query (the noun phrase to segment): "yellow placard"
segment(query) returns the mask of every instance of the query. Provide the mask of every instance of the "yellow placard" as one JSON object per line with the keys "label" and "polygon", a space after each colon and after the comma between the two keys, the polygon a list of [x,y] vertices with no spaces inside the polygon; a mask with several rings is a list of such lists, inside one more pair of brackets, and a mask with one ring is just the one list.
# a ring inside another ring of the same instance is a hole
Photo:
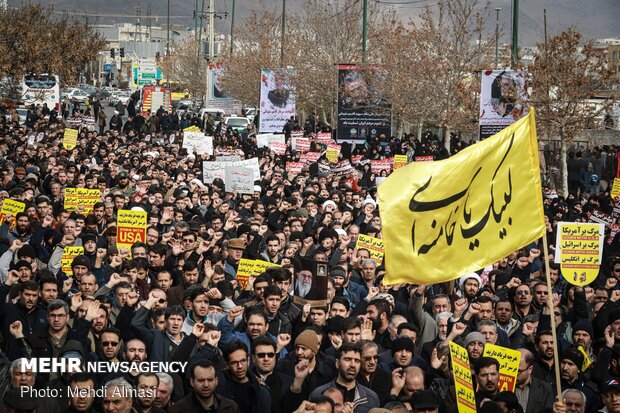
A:
{"label": "yellow placard", "polygon": [[65,128],[64,133],[63,143],[63,147],[68,150],[70,150],[74,149],[77,145],[78,135],[79,131],[76,129],[69,128]]}
{"label": "yellow placard", "polygon": [[557,242],[558,246],[557,251],[560,261],[562,274],[566,281],[574,285],[581,286],[589,284],[595,280],[599,273],[601,262],[604,231],[604,224],[594,223],[577,223],[559,222],[557,229],[558,233],[557,238]]}
{"label": "yellow placard", "polygon": [[73,275],[71,265],[74,259],[78,256],[83,254],[84,250],[83,246],[66,246],[63,251],[63,254],[61,260],[61,271],[68,275],[71,276]]}
{"label": "yellow placard", "polygon": [[385,244],[386,286],[399,283],[432,284],[449,281],[489,265],[545,235],[545,225],[534,109],[528,115],[489,138],[466,148],[450,158],[435,162],[415,162],[393,172],[378,188],[378,202],[382,225],[382,238]]}
{"label": "yellow placard", "polygon": [[339,150],[330,148],[326,150],[326,156],[327,160],[331,163],[335,163],[338,162]]}
{"label": "yellow placard", "polygon": [[261,260],[254,260],[254,265],[252,271],[254,275],[259,275],[264,272],[267,268],[274,267],[281,267],[281,265],[279,264],[272,263]]}
{"label": "yellow placard", "polygon": [[201,132],[200,128],[194,125],[187,128],[183,129],[184,132]]}
{"label": "yellow placard", "polygon": [[136,242],[146,242],[147,213],[144,211],[120,210],[119,209],[117,217],[117,248],[129,248]]}
{"label": "yellow placard", "polygon": [[471,369],[468,354],[466,349],[451,341],[449,344],[452,363],[452,369],[455,386],[455,390],[459,413],[476,413],[476,402],[471,373]]}
{"label": "yellow placard", "polygon": [[241,290],[245,289],[248,283],[250,276],[253,275],[253,270],[255,262],[253,260],[242,258],[239,263],[237,270],[236,277],[237,282]]}
{"label": "yellow placard", "polygon": [[101,200],[100,195],[100,189],[72,188],[65,188],[64,193],[64,207],[68,212],[76,211],[79,206],[83,206],[85,214],[92,211],[94,205]]}
{"label": "yellow placard", "polygon": [[[4,223],[7,214],[11,214],[15,218],[16,215],[21,212],[24,212],[25,208],[25,203],[17,201],[10,199],[5,199],[2,204],[2,208],[0,210],[0,224]],[[15,220],[14,220],[10,227],[15,227]]]}
{"label": "yellow placard", "polygon": [[394,155],[394,162],[393,169],[396,170],[402,167],[407,165],[408,158],[407,155]]}
{"label": "yellow placard", "polygon": [[611,196],[614,200],[615,199],[619,196],[620,196],[620,178],[614,178],[613,185],[611,191]]}
{"label": "yellow placard", "polygon": [[498,386],[500,392],[505,391],[515,392],[516,380],[518,374],[521,355],[519,351],[487,343],[483,355],[487,357],[491,357],[497,360],[500,364],[499,375],[499,381]]}
{"label": "yellow placard", "polygon": [[359,234],[356,245],[356,249],[364,249],[368,250],[370,254],[370,258],[374,260],[378,264],[376,265],[381,265],[383,260],[384,254],[384,245],[383,240],[366,235],[362,234]]}

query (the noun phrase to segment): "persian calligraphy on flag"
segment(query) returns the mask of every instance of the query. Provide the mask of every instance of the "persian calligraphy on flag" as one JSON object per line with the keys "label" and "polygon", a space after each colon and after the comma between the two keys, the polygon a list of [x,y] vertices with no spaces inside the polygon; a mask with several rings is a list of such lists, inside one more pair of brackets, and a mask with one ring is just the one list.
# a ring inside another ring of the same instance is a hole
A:
{"label": "persian calligraphy on flag", "polygon": [[401,283],[430,284],[448,281],[487,266],[543,236],[545,228],[534,112],[530,114],[490,138],[469,147],[449,159],[435,162],[414,162],[393,172],[378,189],[378,196],[385,250],[386,275],[384,281],[386,285]]}

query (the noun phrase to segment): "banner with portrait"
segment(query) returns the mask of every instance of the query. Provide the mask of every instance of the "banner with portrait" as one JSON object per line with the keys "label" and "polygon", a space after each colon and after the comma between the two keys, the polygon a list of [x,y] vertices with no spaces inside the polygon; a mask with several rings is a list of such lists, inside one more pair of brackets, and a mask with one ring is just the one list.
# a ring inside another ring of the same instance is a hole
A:
{"label": "banner with portrait", "polygon": [[499,132],[521,118],[528,113],[526,103],[528,99],[527,91],[528,87],[527,77],[527,73],[522,71],[487,70],[482,72],[481,81],[480,110],[479,122],[480,132],[480,139],[485,139]]}
{"label": "banner with portrait", "polygon": [[227,113],[237,114],[241,113],[241,102],[232,98],[226,90],[223,83],[224,78],[226,73],[224,68],[218,63],[209,64],[208,73],[208,87],[206,107],[211,109],[220,109]]}
{"label": "banner with portrait", "polygon": [[305,258],[301,258],[301,268],[297,273],[294,280],[294,293],[293,302],[300,305],[311,304],[312,307],[324,307],[328,306],[327,299],[328,262],[319,262]]}
{"label": "banner with portrait", "polygon": [[274,132],[282,132],[287,121],[296,114],[296,85],[295,87],[296,69],[290,68],[261,69],[260,87],[260,116],[259,133]]}
{"label": "banner with portrait", "polygon": [[337,142],[364,142],[367,138],[376,137],[382,134],[387,137],[391,137],[391,106],[379,91],[381,82],[384,77],[384,71],[377,67],[362,66],[342,64],[338,66],[338,91]]}

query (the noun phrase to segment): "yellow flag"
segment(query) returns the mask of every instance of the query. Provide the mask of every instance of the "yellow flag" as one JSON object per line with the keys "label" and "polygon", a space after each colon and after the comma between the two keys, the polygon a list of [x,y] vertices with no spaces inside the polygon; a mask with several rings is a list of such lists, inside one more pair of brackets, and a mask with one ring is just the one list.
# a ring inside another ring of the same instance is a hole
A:
{"label": "yellow flag", "polygon": [[489,265],[544,235],[545,229],[536,132],[533,108],[528,115],[495,135],[462,151],[449,159],[436,162],[415,162],[397,170],[378,187],[378,197],[383,230],[386,269],[385,284],[405,283],[428,284],[448,281]]}

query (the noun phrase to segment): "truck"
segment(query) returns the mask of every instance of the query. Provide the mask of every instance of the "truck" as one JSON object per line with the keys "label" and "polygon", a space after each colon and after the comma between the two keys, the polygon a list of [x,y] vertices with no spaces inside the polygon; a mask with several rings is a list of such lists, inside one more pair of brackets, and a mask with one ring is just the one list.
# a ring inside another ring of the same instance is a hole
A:
{"label": "truck", "polygon": [[142,111],[145,116],[149,115],[151,113],[155,113],[162,106],[166,111],[170,112],[172,108],[172,94],[170,89],[162,86],[145,85],[142,90]]}

